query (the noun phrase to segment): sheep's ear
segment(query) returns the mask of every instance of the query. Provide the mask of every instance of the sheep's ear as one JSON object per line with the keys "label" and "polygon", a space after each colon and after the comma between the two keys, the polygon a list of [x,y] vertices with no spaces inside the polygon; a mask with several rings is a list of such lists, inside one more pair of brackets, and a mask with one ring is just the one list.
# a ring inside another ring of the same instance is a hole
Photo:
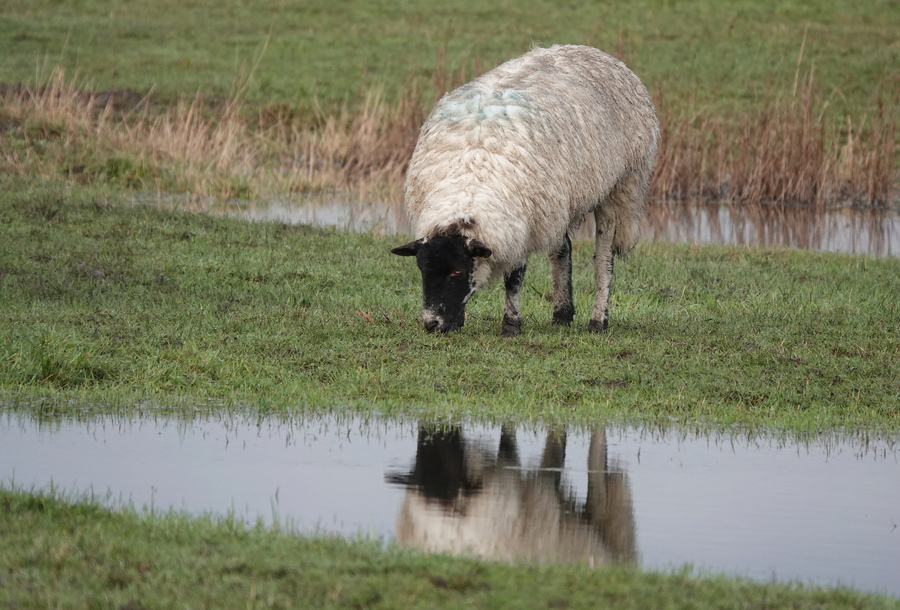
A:
{"label": "sheep's ear", "polygon": [[472,239],[467,244],[467,250],[472,257],[487,258],[492,255],[492,250],[478,240]]}
{"label": "sheep's ear", "polygon": [[391,253],[400,256],[415,256],[424,241],[421,239],[391,249]]}

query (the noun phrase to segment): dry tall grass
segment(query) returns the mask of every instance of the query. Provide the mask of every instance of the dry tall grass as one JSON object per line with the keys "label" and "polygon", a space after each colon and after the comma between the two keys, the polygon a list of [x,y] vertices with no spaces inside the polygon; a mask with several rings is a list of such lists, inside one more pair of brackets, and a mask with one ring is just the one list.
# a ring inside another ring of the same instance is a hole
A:
{"label": "dry tall grass", "polygon": [[12,87],[0,92],[0,137],[5,140],[0,159],[0,171],[46,177],[64,174],[76,181],[118,180],[128,187],[178,191],[198,199],[243,197],[335,189],[353,189],[362,194],[380,189],[397,191],[424,115],[419,101],[405,94],[397,105],[387,106],[377,93],[369,96],[360,111],[352,114],[346,107],[333,114],[320,113],[309,125],[264,120],[235,96],[221,103],[207,102],[199,95],[166,108],[154,109],[144,98],[127,112],[115,111],[115,93],[96,94],[79,89],[57,69],[41,87]]}
{"label": "dry tall grass", "polygon": [[675,104],[658,92],[657,99],[663,135],[652,192],[653,199],[662,200],[694,199],[734,203],[769,202],[773,203],[887,205],[896,202],[898,197],[898,177],[896,169],[900,91],[895,89],[882,95],[854,128],[851,116],[837,124],[827,117],[827,103],[818,94],[811,74],[789,93],[772,93],[763,102],[761,110],[734,118],[712,115],[698,105],[695,99]]}
{"label": "dry tall grass", "polygon": [[[224,102],[211,103],[200,96],[158,109],[146,97],[121,109],[109,93],[95,94],[77,87],[59,69],[40,87],[8,87],[0,91],[0,171],[43,176],[66,175],[76,181],[117,181],[129,188],[186,193],[195,198],[264,198],[287,193],[345,189],[359,196],[396,200],[401,190],[404,172],[432,94],[411,85],[396,103],[387,104],[377,92],[370,94],[357,112],[345,107],[304,120],[252,111],[238,91]],[[757,112],[734,117],[716,116],[693,100],[671,99],[659,85],[655,93],[663,134],[652,192],[654,200],[697,199],[737,203],[754,202],[884,205],[898,202],[898,115],[900,87],[886,88],[863,116],[831,120],[811,75],[787,92],[770,94]],[[465,71],[449,72],[441,63],[431,84],[435,97],[466,79]]]}

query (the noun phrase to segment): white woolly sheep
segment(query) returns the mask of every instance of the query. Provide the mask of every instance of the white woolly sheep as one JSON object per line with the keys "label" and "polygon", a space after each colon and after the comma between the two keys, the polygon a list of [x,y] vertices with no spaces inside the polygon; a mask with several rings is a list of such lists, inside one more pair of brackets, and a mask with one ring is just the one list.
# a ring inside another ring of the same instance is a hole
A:
{"label": "white woolly sheep", "polygon": [[595,260],[596,294],[588,329],[599,333],[607,327],[609,298],[614,256],[628,252],[638,237],[659,138],[658,120],[649,94],[637,76],[614,57],[590,47],[569,45],[538,48],[507,62],[442,97],[423,124],[406,176],[405,202],[416,240],[392,250],[395,255],[416,256],[423,280],[423,322],[426,330],[444,332],[458,329],[464,324],[466,302],[482,286],[501,273],[505,278],[506,300],[501,336],[516,336],[520,331],[519,295],[529,254],[539,251],[549,252],[552,269],[554,324],[570,324],[574,317],[571,274],[571,234],[593,210],[597,226]]}

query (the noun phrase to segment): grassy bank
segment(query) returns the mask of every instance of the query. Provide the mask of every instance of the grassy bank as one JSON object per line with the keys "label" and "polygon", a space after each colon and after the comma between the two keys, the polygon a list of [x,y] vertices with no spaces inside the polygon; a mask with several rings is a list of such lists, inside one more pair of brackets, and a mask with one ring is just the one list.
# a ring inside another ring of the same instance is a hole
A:
{"label": "grassy bank", "polygon": [[829,427],[900,429],[900,382],[897,378],[900,262],[807,252],[645,244],[616,268],[610,330],[598,338],[585,332],[592,295],[590,246],[578,243],[575,256],[576,322],[570,329],[550,326],[548,262],[534,256],[523,298],[524,333],[513,342],[499,339],[502,291],[495,285],[473,299],[464,331],[446,336],[427,335],[418,321],[420,290],[416,266],[386,253],[396,239],[269,223],[254,223],[119,204],[108,192],[6,181],[0,195],[0,337],[0,390],[8,401],[23,396],[23,408],[72,413],[135,408],[134,404],[176,406],[212,400],[266,410],[332,410],[346,408],[408,416],[574,423],[605,417],[737,423],[812,431]]}
{"label": "grassy bank", "polygon": [[459,607],[524,608],[649,608],[672,607],[711,608],[898,608],[898,601],[842,589],[826,590],[790,585],[698,576],[687,570],[661,575],[616,567],[592,570],[584,566],[552,567],[518,566],[439,556],[428,557],[391,548],[383,549],[379,543],[327,538],[311,539],[259,528],[249,529],[213,519],[170,515],[140,516],[130,511],[112,512],[87,502],[73,504],[50,497],[0,489],[0,603],[9,608],[161,608],[165,607],[256,608],[322,607],[409,608]]}

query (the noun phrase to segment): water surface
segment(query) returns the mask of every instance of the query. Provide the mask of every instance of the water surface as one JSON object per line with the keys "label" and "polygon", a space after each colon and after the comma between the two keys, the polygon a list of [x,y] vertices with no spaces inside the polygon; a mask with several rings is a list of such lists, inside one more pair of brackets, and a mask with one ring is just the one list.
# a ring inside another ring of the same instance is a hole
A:
{"label": "water surface", "polygon": [[[775,246],[886,257],[900,256],[900,209],[859,209],[850,207],[818,210],[808,206],[768,205],[728,205],[685,203],[666,203],[649,206],[642,231],[643,239],[676,243],[721,244],[771,247]],[[338,227],[345,230],[372,231],[388,234],[409,233],[409,225],[402,205],[396,202],[357,201],[336,197],[319,197],[299,200],[277,200],[261,204],[226,203],[219,206],[218,211],[247,218]],[[593,219],[589,216],[577,235],[583,239],[593,236]]]}
{"label": "water surface", "polygon": [[479,554],[503,560],[604,562],[624,561],[652,569],[668,569],[689,563],[702,571],[831,585],[839,583],[900,596],[900,449],[890,442],[847,440],[833,435],[801,442],[748,435],[740,431],[692,432],[677,428],[661,433],[618,425],[561,435],[521,429],[468,426],[437,431],[408,424],[328,419],[294,423],[257,423],[242,420],[142,421],[38,424],[23,415],[5,414],[0,421],[0,476],[4,485],[90,494],[114,505],[125,503],[158,511],[172,509],[237,516],[248,521],[287,522],[302,531],[368,535],[425,550]]}

